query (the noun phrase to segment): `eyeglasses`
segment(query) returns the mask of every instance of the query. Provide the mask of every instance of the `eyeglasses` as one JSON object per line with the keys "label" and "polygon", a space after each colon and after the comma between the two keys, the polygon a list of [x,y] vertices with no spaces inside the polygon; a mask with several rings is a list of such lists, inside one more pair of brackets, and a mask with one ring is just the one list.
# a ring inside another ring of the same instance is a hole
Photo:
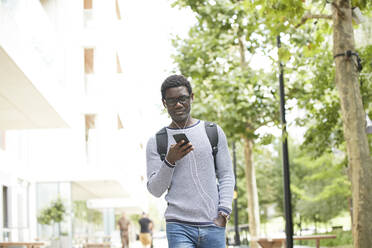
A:
{"label": "eyeglasses", "polygon": [[165,99],[166,104],[170,106],[175,106],[178,102],[182,104],[186,104],[190,99],[190,96],[182,95],[182,96],[175,98],[169,98]]}

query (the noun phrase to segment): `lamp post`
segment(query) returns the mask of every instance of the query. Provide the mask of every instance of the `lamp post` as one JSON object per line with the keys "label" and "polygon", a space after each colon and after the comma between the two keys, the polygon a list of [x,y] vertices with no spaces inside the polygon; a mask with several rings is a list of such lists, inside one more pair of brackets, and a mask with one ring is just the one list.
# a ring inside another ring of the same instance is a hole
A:
{"label": "lamp post", "polygon": [[[287,132],[286,128],[285,109],[285,98],[284,85],[283,70],[283,66],[279,57],[279,79],[280,101],[281,118],[282,130],[282,135],[283,171],[284,193],[285,214],[286,222],[286,248],[293,248],[293,230],[292,213],[291,203],[290,180],[290,175],[288,153]],[[279,50],[281,46],[280,34],[277,37],[277,46]]]}
{"label": "lamp post", "polygon": [[238,217],[238,213],[237,198],[238,194],[237,189],[236,162],[236,154],[235,143],[234,141],[232,145],[233,149],[233,166],[235,179],[234,192],[234,216],[235,232],[235,236],[234,245],[240,245],[240,241]]}

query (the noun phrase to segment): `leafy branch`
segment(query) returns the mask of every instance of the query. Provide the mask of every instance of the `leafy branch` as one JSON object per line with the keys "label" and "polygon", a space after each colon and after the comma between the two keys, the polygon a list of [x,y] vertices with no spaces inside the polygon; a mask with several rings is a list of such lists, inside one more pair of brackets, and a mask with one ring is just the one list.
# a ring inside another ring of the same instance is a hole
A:
{"label": "leafy branch", "polygon": [[299,24],[295,26],[297,28],[304,24],[307,20],[312,19],[332,19],[332,15],[320,14],[312,14],[311,12],[307,12],[302,18],[300,23]]}

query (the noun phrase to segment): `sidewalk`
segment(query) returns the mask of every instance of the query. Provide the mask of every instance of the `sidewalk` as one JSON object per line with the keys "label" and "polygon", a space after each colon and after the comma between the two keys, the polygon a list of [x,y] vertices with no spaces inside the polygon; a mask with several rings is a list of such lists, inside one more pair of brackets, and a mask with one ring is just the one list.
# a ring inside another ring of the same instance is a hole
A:
{"label": "sidewalk", "polygon": [[[239,246],[226,246],[229,248],[248,248],[250,247],[246,245],[243,245]],[[314,246],[310,247],[312,246],[304,246],[298,245],[294,245],[293,248],[314,248]]]}
{"label": "sidewalk", "polygon": [[[154,239],[154,248],[166,248],[168,247],[167,240],[165,239]],[[142,246],[140,242],[138,241],[134,241],[136,242],[131,243],[130,248],[142,248]],[[226,246],[229,248],[248,248],[250,247],[246,245],[243,245],[239,246]],[[308,246],[294,245],[293,248],[313,248],[315,247]]]}
{"label": "sidewalk", "polygon": [[[154,244],[154,248],[167,248],[168,246],[167,240],[165,239],[154,239],[153,244]],[[130,244],[130,248],[142,248],[142,246],[140,242],[141,241],[136,241],[131,243]]]}
{"label": "sidewalk", "polygon": [[[250,247],[246,245],[243,245],[239,246],[228,246],[228,248],[248,248]],[[314,245],[313,247],[309,246],[294,245],[293,248],[314,248]]]}

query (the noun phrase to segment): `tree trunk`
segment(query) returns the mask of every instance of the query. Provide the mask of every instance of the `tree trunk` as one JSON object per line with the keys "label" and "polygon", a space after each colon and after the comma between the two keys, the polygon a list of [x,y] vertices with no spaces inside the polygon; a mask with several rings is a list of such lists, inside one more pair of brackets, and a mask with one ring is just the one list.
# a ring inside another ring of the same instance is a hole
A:
{"label": "tree trunk", "polygon": [[259,210],[258,197],[256,181],[255,173],[255,169],[253,165],[253,141],[247,138],[244,138],[244,146],[245,164],[246,162],[245,170],[247,190],[248,207],[249,227],[249,232],[251,236],[251,240],[250,245],[251,248],[259,248],[258,243],[254,240],[259,237],[260,233],[260,225]]}
{"label": "tree trunk", "polygon": [[[243,136],[244,142],[244,152],[246,165],[245,168],[246,181],[247,189],[248,209],[249,227],[249,232],[251,236],[251,240],[250,245],[251,248],[259,248],[258,244],[255,240],[259,237],[260,233],[260,225],[259,206],[257,188],[255,173],[255,170],[253,164],[253,141]],[[243,39],[241,37],[237,40],[239,41],[240,65],[242,70],[246,70],[248,65],[246,61],[245,54],[246,48],[244,44]]]}
{"label": "tree trunk", "polygon": [[[346,145],[349,165],[351,169],[352,194],[353,216],[353,236],[354,248],[363,248],[372,247],[372,173],[372,160],[370,156],[369,148],[366,131],[366,127],[365,112],[363,108],[359,86],[358,73],[356,67],[356,58],[353,54],[351,57],[341,56],[335,58],[336,70],[335,81],[339,94],[340,100],[344,134]],[[333,37],[334,47],[333,49],[334,55],[344,53],[349,50],[355,53],[351,6],[350,0],[336,0],[332,3],[334,30]]]}

